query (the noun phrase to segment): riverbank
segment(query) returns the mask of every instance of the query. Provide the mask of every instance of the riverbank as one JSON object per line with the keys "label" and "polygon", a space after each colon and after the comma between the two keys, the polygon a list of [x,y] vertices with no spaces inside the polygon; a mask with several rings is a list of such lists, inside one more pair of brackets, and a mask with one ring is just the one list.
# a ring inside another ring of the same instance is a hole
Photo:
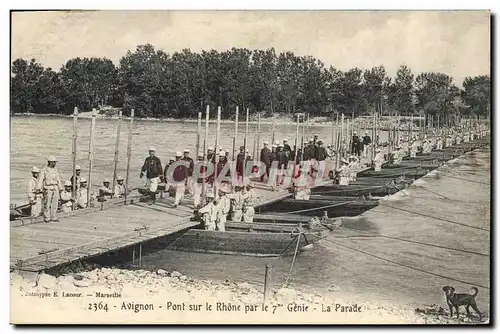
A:
{"label": "riverbank", "polygon": [[[155,271],[100,268],[88,271],[56,277],[45,274],[24,276],[14,273],[10,274],[11,294],[11,322],[16,323],[173,323],[305,323],[340,324],[456,324],[456,320],[448,318],[443,310],[436,305],[427,306],[427,315],[399,305],[384,305],[371,301],[357,301],[332,287],[331,296],[321,296],[287,288],[273,290],[268,301],[267,312],[263,307],[263,288],[246,282],[234,282],[227,280],[219,284],[206,280],[198,280],[188,277],[177,271],[168,272],[161,269]],[[461,323],[467,323],[468,319],[462,318]],[[199,310],[195,311],[193,307],[201,305]]]}

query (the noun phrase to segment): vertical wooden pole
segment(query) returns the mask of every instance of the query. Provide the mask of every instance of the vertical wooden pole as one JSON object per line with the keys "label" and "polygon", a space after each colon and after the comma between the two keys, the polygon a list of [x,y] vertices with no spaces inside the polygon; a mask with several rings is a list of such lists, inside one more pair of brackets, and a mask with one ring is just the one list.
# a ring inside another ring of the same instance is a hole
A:
{"label": "vertical wooden pole", "polygon": [[73,121],[73,141],[72,145],[73,171],[72,193],[72,198],[75,199],[72,203],[72,209],[75,210],[77,205],[76,201],[76,190],[77,184],[76,171],[76,167],[77,145],[77,141],[78,129],[77,125],[78,117],[78,108],[74,106]]}
{"label": "vertical wooden pole", "polygon": [[296,156],[297,151],[298,151],[299,133],[299,120],[300,114],[296,114],[296,130],[295,145],[294,150]]}
{"label": "vertical wooden pole", "polygon": [[90,129],[89,148],[88,161],[89,159],[89,174],[88,179],[87,200],[87,207],[90,207],[91,192],[92,186],[92,173],[93,151],[93,147],[94,137],[96,118],[97,112],[95,108],[93,108],[92,112],[92,116]]}
{"label": "vertical wooden pole", "polygon": [[266,265],[265,273],[264,286],[264,304],[265,306],[268,300],[271,290],[272,280],[272,265],[268,264],[269,265]]}
{"label": "vertical wooden pole", "polygon": [[113,176],[112,191],[114,192],[115,185],[116,183],[117,173],[117,169],[119,154],[120,135],[121,131],[122,112],[120,109],[119,114],[117,129],[117,132],[115,148],[114,163]]}
{"label": "vertical wooden pole", "polygon": [[257,148],[254,157],[254,161],[258,161],[257,155],[259,155],[260,149],[260,142],[261,124],[261,115],[259,111],[258,116],[257,133],[257,142],[256,146]]}
{"label": "vertical wooden pole", "polygon": [[233,146],[232,150],[233,150],[232,156],[233,162],[235,159],[236,145],[238,134],[239,116],[239,106],[236,106],[235,125],[235,130],[233,140]]}
{"label": "vertical wooden pole", "polygon": [[344,155],[344,115],[342,112],[341,117],[341,127],[340,150],[339,149],[340,154],[339,161]]}
{"label": "vertical wooden pole", "polygon": [[127,149],[127,160],[125,188],[125,197],[124,195],[125,204],[127,204],[127,199],[128,193],[130,188],[129,187],[130,181],[129,183],[130,173],[130,165],[132,150],[133,128],[134,115],[135,113],[134,109],[131,109],[129,128],[128,138]]}
{"label": "vertical wooden pole", "polygon": [[[303,120],[302,133],[301,150],[301,157],[300,161],[302,162],[304,159],[304,154],[305,140],[305,132],[306,122],[304,121],[305,119],[305,115],[303,115]],[[274,133],[273,131],[273,135],[274,137]]]}
{"label": "vertical wooden pole", "polygon": [[[217,119],[216,138],[216,147],[218,147],[220,142],[220,128],[221,112],[221,108],[219,105],[217,112]],[[218,192],[219,188],[217,182],[214,182],[214,198],[218,198]],[[216,154],[215,159],[215,171],[216,171],[219,160],[219,154]],[[216,180],[217,176],[217,174],[215,178]]]}
{"label": "vertical wooden pole", "polygon": [[[206,109],[205,127],[204,142],[204,160],[207,167],[210,162],[207,156],[208,146],[207,148],[208,142],[209,122],[209,118],[210,106],[208,105],[207,104]],[[202,208],[206,203],[206,173],[205,170],[202,174]],[[214,154],[218,155],[217,154],[217,148],[214,148]],[[216,170],[214,170],[215,174]],[[215,165],[214,168],[216,167]]]}
{"label": "vertical wooden pole", "polygon": [[271,146],[275,144],[275,130],[276,124],[277,123],[273,122],[272,129],[272,141]]}
{"label": "vertical wooden pole", "polygon": [[244,146],[244,154],[245,160],[246,162],[247,155],[246,150],[247,152],[248,145],[248,141],[249,123],[249,108],[247,108],[246,111],[246,118],[245,129]]}
{"label": "vertical wooden pole", "polygon": [[[201,146],[200,140],[201,142],[201,127],[202,115],[202,111],[198,112],[197,132],[196,139],[196,154],[197,156],[200,152]],[[197,158],[196,156],[195,159]]]}

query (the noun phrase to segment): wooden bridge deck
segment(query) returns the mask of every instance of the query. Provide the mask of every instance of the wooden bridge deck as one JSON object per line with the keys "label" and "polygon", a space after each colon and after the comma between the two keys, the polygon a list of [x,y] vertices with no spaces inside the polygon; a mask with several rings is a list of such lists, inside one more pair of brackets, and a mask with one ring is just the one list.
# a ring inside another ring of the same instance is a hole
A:
{"label": "wooden bridge deck", "polygon": [[[41,219],[10,222],[10,268],[31,271],[39,271],[79,259],[99,255],[109,251],[137,244],[148,240],[167,235],[198,225],[200,223],[191,221],[193,210],[192,198],[188,197],[177,208],[173,208],[173,198],[169,197],[159,198],[154,205],[139,201],[139,197],[135,196],[132,204],[115,204],[108,203],[101,209],[95,208],[72,212],[71,214],[59,213],[59,222],[44,223]],[[258,197],[256,207],[272,202],[279,201],[292,195],[287,190],[279,188],[272,190],[263,184],[254,190]]]}

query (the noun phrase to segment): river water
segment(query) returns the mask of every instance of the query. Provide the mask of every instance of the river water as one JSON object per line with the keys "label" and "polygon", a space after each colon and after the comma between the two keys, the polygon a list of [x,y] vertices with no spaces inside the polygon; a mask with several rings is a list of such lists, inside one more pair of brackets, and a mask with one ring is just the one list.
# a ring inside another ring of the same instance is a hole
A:
{"label": "river water", "polygon": [[[293,269],[293,277],[289,286],[322,294],[347,295],[361,301],[370,300],[387,301],[391,303],[418,305],[423,302],[442,304],[442,296],[438,287],[444,285],[463,286],[453,281],[434,281],[432,275],[420,273],[402,266],[389,266],[386,261],[357,253],[356,249],[365,247],[364,251],[408,265],[424,266],[431,261],[434,266],[428,270],[445,276],[455,269],[457,279],[463,274],[460,268],[478,267],[465,280],[474,280],[474,275],[478,275],[480,283],[485,286],[489,284],[489,265],[484,258],[465,258],[448,253],[430,260],[426,257],[435,253],[437,248],[419,248],[411,243],[380,241],[377,237],[351,241],[351,250],[323,241],[299,255]],[[25,186],[32,166],[44,167],[47,155],[55,155],[58,159],[58,166],[64,180],[70,178],[72,165],[71,154],[72,118],[12,117],[11,122],[11,176],[10,185],[11,203],[26,201]],[[194,253],[161,250],[143,257],[143,266],[147,269],[177,270],[189,276],[216,281],[228,279],[263,284],[265,265],[273,264],[273,282],[275,286],[282,284],[288,276],[292,258],[261,258]],[[416,217],[404,215],[396,219],[396,214],[388,209],[382,213],[376,225],[388,234],[415,240],[424,236],[427,243],[439,245],[455,245],[488,255],[489,249],[489,233],[482,230],[475,232],[462,227],[427,219],[424,231],[420,229],[420,221],[415,221]],[[142,184],[139,178],[140,168],[150,145],[154,145],[163,163],[176,152],[186,148],[195,151],[196,123],[137,121],[134,126],[131,165],[131,186]],[[469,183],[444,177],[428,182],[442,194],[452,194],[463,201],[464,212],[457,212],[457,219],[489,229],[489,179],[490,153],[487,151],[466,159],[473,159],[476,169],[475,174],[466,176],[477,183]],[[100,185],[103,178],[112,178],[114,149],[116,137],[116,120],[98,119],[96,123],[94,168],[91,183],[95,187]],[[87,162],[90,120],[84,119],[79,121],[77,164],[82,166],[84,176],[88,177]],[[417,208],[419,199],[427,193],[422,193],[414,198],[407,198],[406,206],[418,210],[439,210],[447,207],[440,197],[429,199],[423,208]],[[123,121],[119,156],[118,173],[125,176],[128,124]],[[286,138],[293,144],[295,136],[295,125],[283,125],[275,127],[276,140]],[[221,145],[225,148],[231,148],[234,124],[222,124],[221,129]],[[316,133],[328,144],[331,140],[331,128],[318,126],[308,129],[307,138]],[[262,124],[261,129],[261,140],[271,140],[273,126]],[[483,304],[487,302],[488,291],[482,288],[478,299]],[[215,143],[215,123],[210,126],[209,143]],[[252,152],[255,126],[251,125],[249,141]],[[398,254],[391,253],[392,247],[402,247]],[[468,201],[471,191],[478,203]],[[243,145],[243,135],[239,135],[237,145]],[[408,253],[411,258],[393,258]],[[387,138],[387,133],[380,133],[382,142]],[[445,263],[455,267],[444,270]],[[333,283],[337,291],[328,291]],[[240,133],[244,132],[244,124],[240,124]],[[473,212],[483,212],[479,217]]]}

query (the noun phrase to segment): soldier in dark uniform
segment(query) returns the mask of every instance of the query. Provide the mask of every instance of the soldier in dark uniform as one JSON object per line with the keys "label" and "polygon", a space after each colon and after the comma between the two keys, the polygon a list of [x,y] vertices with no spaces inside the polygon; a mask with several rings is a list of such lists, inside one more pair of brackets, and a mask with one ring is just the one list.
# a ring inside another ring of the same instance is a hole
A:
{"label": "soldier in dark uniform", "polygon": [[354,132],[352,137],[351,146],[351,154],[355,154],[359,156],[360,154],[360,139],[356,132]]}
{"label": "soldier in dark uniform", "polygon": [[245,151],[244,153],[245,148],[244,146],[240,146],[240,150],[237,156],[236,167],[236,171],[238,178],[241,177],[243,177],[245,165]]}
{"label": "soldier in dark uniform", "polygon": [[316,152],[315,159],[319,161],[325,161],[328,156],[328,154],[324,146],[322,141],[318,141],[318,145],[316,148]]}
{"label": "soldier in dark uniform", "polygon": [[265,174],[262,175],[260,179],[261,182],[264,182],[264,175],[267,179],[269,176],[270,169],[271,163],[271,152],[268,147],[268,142],[264,140],[264,146],[261,150],[260,155],[260,161],[266,166],[266,170]]}
{"label": "soldier in dark uniform", "polygon": [[155,156],[156,149],[154,147],[150,147],[149,152],[149,156],[145,160],[141,170],[140,177],[141,178],[146,174],[147,182],[147,186],[149,187],[149,191],[152,199],[152,203],[155,203],[156,197],[156,193],[160,177],[162,174],[163,169],[161,165],[161,162],[159,158]]}

